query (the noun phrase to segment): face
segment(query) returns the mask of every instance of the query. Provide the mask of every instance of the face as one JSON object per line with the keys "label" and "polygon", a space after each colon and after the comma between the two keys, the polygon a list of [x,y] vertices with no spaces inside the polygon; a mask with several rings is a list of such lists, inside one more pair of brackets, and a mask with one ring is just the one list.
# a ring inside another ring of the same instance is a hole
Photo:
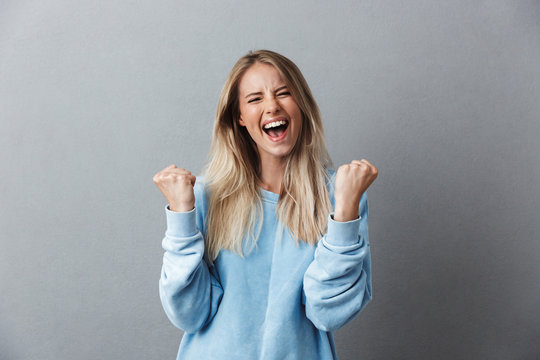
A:
{"label": "face", "polygon": [[302,122],[302,116],[301,111],[282,78],[273,66],[266,64],[256,63],[249,68],[240,79],[238,91],[240,116],[239,124],[245,127],[258,148],[261,162],[278,160],[283,162],[290,153],[297,141],[301,130]]}

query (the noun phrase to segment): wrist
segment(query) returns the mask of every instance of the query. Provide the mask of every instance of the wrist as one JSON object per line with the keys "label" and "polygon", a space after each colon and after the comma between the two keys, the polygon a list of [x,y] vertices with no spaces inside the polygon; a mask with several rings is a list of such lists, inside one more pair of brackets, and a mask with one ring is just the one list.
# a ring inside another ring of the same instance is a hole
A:
{"label": "wrist", "polygon": [[169,203],[169,209],[174,212],[188,212],[192,210],[193,210],[194,206],[193,202],[188,204],[184,203],[178,204]]}
{"label": "wrist", "polygon": [[347,208],[336,207],[333,217],[334,221],[343,222],[351,221],[357,219],[359,216],[358,210],[358,206],[355,207]]}

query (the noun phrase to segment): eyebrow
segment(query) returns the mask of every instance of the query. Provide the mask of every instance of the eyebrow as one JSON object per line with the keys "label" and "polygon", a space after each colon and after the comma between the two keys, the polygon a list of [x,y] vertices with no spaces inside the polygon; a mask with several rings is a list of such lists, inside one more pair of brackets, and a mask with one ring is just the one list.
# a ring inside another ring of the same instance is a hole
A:
{"label": "eyebrow", "polygon": [[[254,93],[249,93],[249,94],[244,97],[247,98],[251,96],[258,95],[262,95],[262,92],[252,92]],[[283,85],[285,86],[282,86],[276,89],[275,92],[278,92],[288,87],[286,86],[288,85]]]}

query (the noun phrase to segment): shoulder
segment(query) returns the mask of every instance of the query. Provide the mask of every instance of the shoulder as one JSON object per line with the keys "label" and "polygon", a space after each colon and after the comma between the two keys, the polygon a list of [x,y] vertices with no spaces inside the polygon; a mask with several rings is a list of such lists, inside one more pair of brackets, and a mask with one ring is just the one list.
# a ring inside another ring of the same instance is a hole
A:
{"label": "shoulder", "polygon": [[209,199],[208,194],[208,187],[206,182],[203,176],[196,176],[196,181],[194,187],[195,202],[195,206],[197,213],[198,222],[200,222],[200,224],[204,224],[204,220],[205,220],[208,208]]}
{"label": "shoulder", "polygon": [[208,201],[208,187],[206,182],[204,178],[204,176],[198,175],[200,176],[196,176],[196,179],[194,187],[194,194],[195,196],[196,206],[206,204]]}
{"label": "shoulder", "polygon": [[335,204],[334,194],[335,184],[336,172],[335,170],[330,168],[326,168],[325,178],[326,186],[328,190],[328,192],[329,198],[333,208]]}
{"label": "shoulder", "polygon": [[194,188],[195,195],[202,195],[207,193],[207,184],[206,184],[204,176],[200,175],[199,175],[195,177],[197,178],[196,179],[195,183]]}
{"label": "shoulder", "polygon": [[333,184],[335,183],[336,171],[336,170],[330,168],[326,168],[326,178],[327,184]]}
{"label": "shoulder", "polygon": [[202,233],[206,235],[206,216],[208,212],[208,187],[205,181],[203,176],[196,176],[195,184],[193,187],[193,192],[195,196],[195,208],[197,215],[197,226]]}

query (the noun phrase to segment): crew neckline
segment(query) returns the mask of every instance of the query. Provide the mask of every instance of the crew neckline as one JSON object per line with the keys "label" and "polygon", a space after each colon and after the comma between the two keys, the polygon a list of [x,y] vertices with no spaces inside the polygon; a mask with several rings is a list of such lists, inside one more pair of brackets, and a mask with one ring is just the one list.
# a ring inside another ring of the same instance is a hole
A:
{"label": "crew neckline", "polygon": [[264,189],[261,187],[259,187],[260,192],[263,200],[275,203],[277,203],[279,199],[280,195]]}

